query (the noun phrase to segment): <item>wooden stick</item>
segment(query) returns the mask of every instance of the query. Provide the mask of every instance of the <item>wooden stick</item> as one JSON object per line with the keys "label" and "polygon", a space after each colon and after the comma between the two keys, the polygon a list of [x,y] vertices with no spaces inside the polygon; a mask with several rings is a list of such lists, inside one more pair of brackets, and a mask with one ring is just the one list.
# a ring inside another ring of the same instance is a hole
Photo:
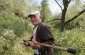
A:
{"label": "wooden stick", "polygon": [[41,43],[34,41],[33,42],[34,44],[38,44],[39,45],[48,47],[53,48],[55,48],[62,51],[66,51],[73,54],[76,54],[76,49],[70,48],[66,48],[58,46],[50,45],[42,43]]}
{"label": "wooden stick", "polygon": [[52,45],[45,44],[43,43],[35,42],[33,41],[34,44],[38,44],[39,45],[48,47],[53,48],[55,48],[63,51],[67,51],[68,48],[61,47]]}

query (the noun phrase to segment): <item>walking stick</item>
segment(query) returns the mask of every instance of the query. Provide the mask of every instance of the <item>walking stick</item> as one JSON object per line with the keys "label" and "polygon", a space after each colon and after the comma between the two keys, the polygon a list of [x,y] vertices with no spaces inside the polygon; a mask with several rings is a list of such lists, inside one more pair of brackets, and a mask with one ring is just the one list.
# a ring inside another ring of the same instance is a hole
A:
{"label": "walking stick", "polygon": [[39,45],[48,47],[53,48],[55,48],[59,50],[68,52],[69,53],[76,54],[76,49],[72,48],[66,48],[58,46],[50,45],[42,43],[41,43],[34,41],[33,42],[34,44],[38,44]]}

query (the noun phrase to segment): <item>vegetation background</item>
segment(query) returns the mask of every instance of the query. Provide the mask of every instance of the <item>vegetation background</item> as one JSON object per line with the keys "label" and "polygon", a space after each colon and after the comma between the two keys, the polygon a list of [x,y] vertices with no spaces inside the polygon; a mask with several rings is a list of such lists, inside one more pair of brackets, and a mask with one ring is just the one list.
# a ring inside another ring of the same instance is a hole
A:
{"label": "vegetation background", "polygon": [[[61,12],[57,14],[56,12],[55,15],[52,15],[52,12],[51,12],[49,7],[48,0],[43,0],[41,1],[41,5],[37,5],[37,3],[35,3],[39,0],[34,1],[36,0],[0,0],[0,55],[33,55],[33,50],[29,47],[27,47],[22,44],[21,44],[24,38],[25,39],[30,39],[32,31],[33,25],[31,24],[29,19],[27,19],[27,16],[31,11],[36,10],[40,10],[41,14],[42,14],[42,18],[43,22],[47,23],[51,28],[52,30],[53,35],[56,41],[55,40],[56,45],[68,48],[70,47],[72,48],[76,48],[77,50],[77,54],[75,55],[85,55],[85,2],[81,0],[55,0],[56,4],[60,4]],[[72,54],[54,49],[54,55],[72,55]],[[70,22],[68,22],[66,21],[71,20]],[[75,19],[70,20],[72,19],[70,18],[74,18]],[[65,10],[66,12],[66,13],[64,12]]]}

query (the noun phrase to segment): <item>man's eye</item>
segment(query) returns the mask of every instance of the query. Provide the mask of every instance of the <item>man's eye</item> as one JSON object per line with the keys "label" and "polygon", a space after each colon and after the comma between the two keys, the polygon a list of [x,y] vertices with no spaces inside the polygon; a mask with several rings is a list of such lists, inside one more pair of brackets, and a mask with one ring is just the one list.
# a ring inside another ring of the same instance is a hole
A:
{"label": "man's eye", "polygon": [[30,18],[35,18],[37,16],[33,16]]}
{"label": "man's eye", "polygon": [[36,16],[33,16],[34,19]]}

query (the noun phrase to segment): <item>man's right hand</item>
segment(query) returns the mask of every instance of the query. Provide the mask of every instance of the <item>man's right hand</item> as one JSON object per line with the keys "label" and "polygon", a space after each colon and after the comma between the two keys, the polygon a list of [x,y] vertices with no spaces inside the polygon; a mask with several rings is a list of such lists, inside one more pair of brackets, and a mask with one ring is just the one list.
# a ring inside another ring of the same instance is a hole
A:
{"label": "man's right hand", "polygon": [[31,46],[31,47],[35,44],[31,41],[27,40],[23,40],[23,44],[26,46]]}
{"label": "man's right hand", "polygon": [[35,44],[31,41],[27,40],[23,40],[23,43],[25,46],[29,46],[33,48],[34,49],[39,49],[40,47],[40,45],[36,44]]}
{"label": "man's right hand", "polygon": [[29,44],[29,41],[27,40],[23,40],[23,44],[26,46],[30,45]]}

